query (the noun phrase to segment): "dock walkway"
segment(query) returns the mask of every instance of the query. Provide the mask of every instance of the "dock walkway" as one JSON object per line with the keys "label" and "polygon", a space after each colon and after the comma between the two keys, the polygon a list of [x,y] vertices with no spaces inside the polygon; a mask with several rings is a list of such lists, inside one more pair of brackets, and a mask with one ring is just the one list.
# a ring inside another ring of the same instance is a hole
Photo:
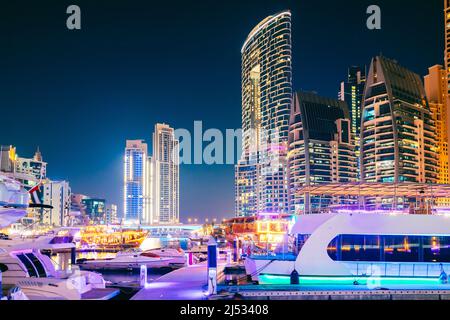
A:
{"label": "dock walkway", "polygon": [[[207,283],[207,267],[205,263],[195,265],[179,269],[162,276],[153,282],[149,283],[130,299],[132,300],[203,300],[207,298],[205,294]],[[224,264],[218,264],[218,274],[221,274],[225,266]]]}

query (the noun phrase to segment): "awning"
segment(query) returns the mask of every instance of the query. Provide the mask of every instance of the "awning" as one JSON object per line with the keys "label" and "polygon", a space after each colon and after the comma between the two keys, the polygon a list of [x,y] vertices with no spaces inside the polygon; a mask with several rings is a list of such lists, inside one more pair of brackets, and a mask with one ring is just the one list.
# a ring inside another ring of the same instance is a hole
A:
{"label": "awning", "polygon": [[328,196],[347,196],[356,197],[361,196],[384,197],[405,197],[450,198],[450,185],[444,184],[409,183],[328,183],[305,186],[301,187],[296,191],[297,195],[302,195],[306,194]]}

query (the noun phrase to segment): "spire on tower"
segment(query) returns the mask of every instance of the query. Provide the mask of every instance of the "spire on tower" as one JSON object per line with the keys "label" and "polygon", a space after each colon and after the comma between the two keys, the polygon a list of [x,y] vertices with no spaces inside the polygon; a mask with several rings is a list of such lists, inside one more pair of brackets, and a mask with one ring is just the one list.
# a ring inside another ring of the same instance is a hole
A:
{"label": "spire on tower", "polygon": [[41,154],[39,146],[38,146],[34,156],[34,160],[37,161],[42,161],[42,154]]}

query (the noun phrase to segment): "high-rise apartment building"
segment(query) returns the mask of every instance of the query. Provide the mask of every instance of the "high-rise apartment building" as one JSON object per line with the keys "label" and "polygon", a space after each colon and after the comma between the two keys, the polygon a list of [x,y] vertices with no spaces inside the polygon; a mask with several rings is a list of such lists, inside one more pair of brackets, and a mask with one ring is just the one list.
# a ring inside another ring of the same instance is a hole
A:
{"label": "high-rise apartment building", "polygon": [[[446,103],[447,115],[448,113],[448,108],[450,108],[450,0],[444,0],[444,20],[445,40],[444,45],[445,43],[444,61],[446,80]],[[450,137],[450,116],[447,116],[446,123],[445,121],[445,126],[447,129],[447,136]],[[450,162],[450,152],[449,154],[449,164]]]}
{"label": "high-rise apartment building", "polygon": [[300,92],[295,94],[290,120],[288,164],[289,172],[289,198],[290,212],[296,214],[311,213],[332,202],[332,197],[311,197],[306,193],[298,193],[299,189],[306,186],[323,183],[342,182],[355,182],[357,178],[357,164],[353,136],[351,132],[351,120],[347,104],[343,101],[321,97],[313,93]]}
{"label": "high-rise apartment building", "polygon": [[[242,157],[235,169],[235,189],[236,195],[235,208],[237,216],[252,215],[263,212],[288,213],[288,196],[286,160],[290,110],[292,102],[292,56],[291,33],[291,14],[288,10],[263,19],[250,33],[242,46],[242,128],[243,132]],[[244,202],[251,198],[253,202],[257,202],[252,209]]]}
{"label": "high-rise apartment building", "polygon": [[167,125],[158,123],[155,127],[153,135],[153,153],[151,161],[154,170],[152,187],[153,186],[153,213],[150,223],[158,223],[162,224],[169,223],[179,223],[179,145],[178,141],[175,137],[174,129]]}
{"label": "high-rise apartment building", "polygon": [[146,143],[142,140],[127,140],[126,144],[124,162],[124,220],[129,223],[139,224],[150,219],[150,208],[148,203],[150,195],[148,183],[149,181],[149,171],[148,148]]}
{"label": "high-rise apartment building", "polygon": [[411,71],[401,66],[397,62],[381,56],[373,58],[367,78],[363,101],[361,135],[361,180],[367,182],[409,182],[436,183],[438,179],[438,160],[436,138],[436,123],[433,119],[427,101],[423,84],[420,77]]}
{"label": "high-rise apartment building", "polygon": [[449,183],[449,164],[448,141],[449,136],[448,132],[449,129],[447,125],[448,121],[447,90],[447,77],[445,69],[441,65],[436,65],[429,68],[429,73],[424,78],[425,90],[429,105],[433,121],[435,122],[436,130],[436,136],[438,159],[438,183],[447,184]]}
{"label": "high-rise apartment building", "polygon": [[[450,0],[444,0],[444,13],[445,35],[445,49],[444,56],[447,86],[447,99],[450,99]],[[450,105],[450,103],[447,102],[447,105]]]}
{"label": "high-rise apartment building", "polygon": [[149,157],[147,144],[142,140],[128,140],[125,152],[125,165],[124,176],[125,186],[124,190],[125,204],[125,221],[129,223],[144,224],[150,225],[159,224],[179,223],[179,143],[175,136],[175,130],[168,125],[157,123],[155,127],[153,135],[153,154]]}

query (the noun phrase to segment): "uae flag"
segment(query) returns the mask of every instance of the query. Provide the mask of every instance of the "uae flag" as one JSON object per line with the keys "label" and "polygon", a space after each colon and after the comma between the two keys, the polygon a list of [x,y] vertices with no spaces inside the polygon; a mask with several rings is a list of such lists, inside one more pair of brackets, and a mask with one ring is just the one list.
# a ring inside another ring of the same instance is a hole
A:
{"label": "uae flag", "polygon": [[31,208],[47,208],[51,209],[53,208],[52,206],[43,204],[41,198],[42,200],[42,194],[41,187],[43,184],[44,183],[40,182],[39,183],[28,191],[30,195],[31,199],[31,202],[29,206]]}

